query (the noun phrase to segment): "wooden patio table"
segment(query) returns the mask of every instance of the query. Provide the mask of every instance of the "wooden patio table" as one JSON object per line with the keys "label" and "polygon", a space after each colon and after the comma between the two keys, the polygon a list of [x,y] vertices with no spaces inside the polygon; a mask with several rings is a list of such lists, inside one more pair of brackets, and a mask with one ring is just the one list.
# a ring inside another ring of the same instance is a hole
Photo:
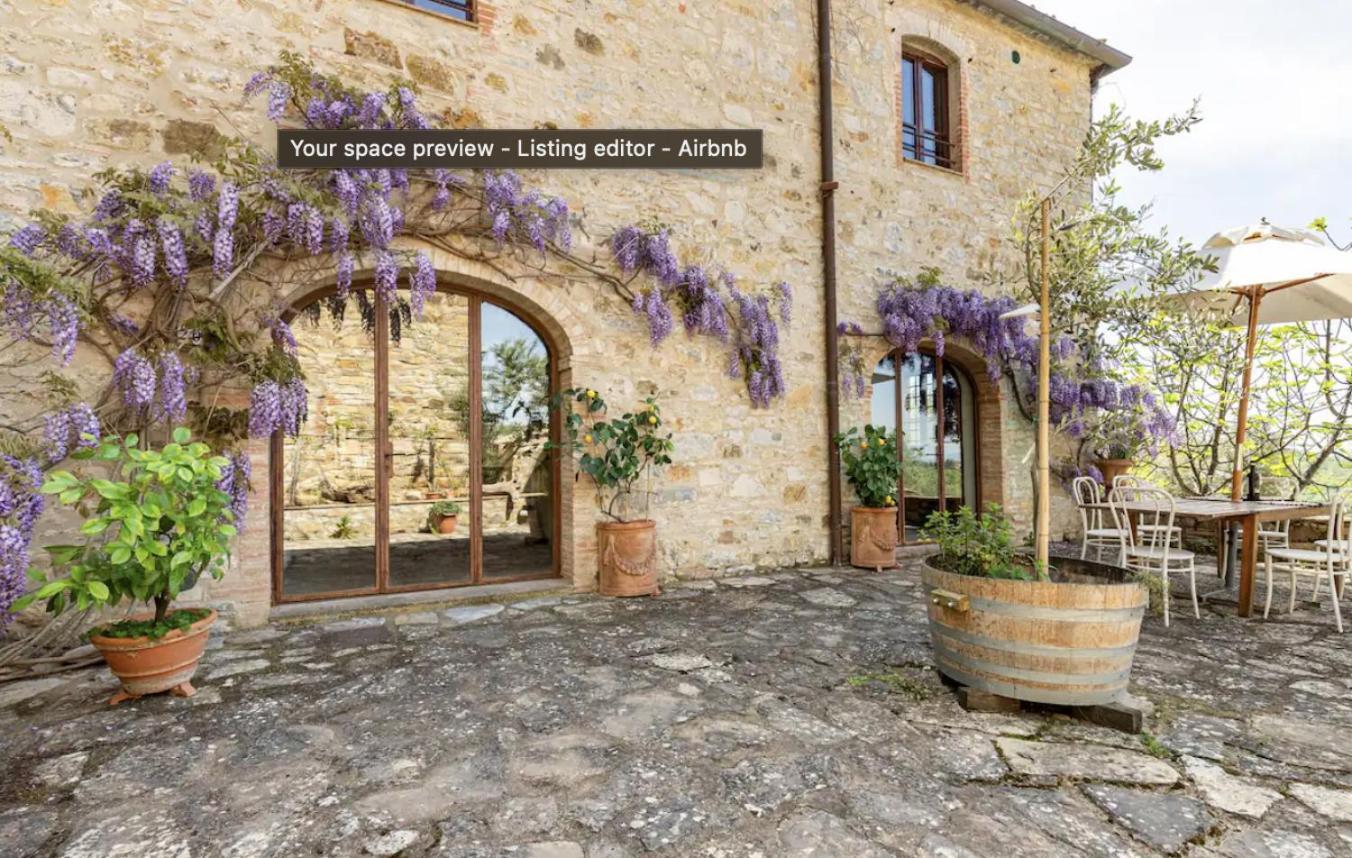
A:
{"label": "wooden patio table", "polygon": [[[1238,603],[1238,616],[1247,617],[1251,614],[1253,589],[1256,573],[1258,543],[1257,532],[1259,523],[1325,516],[1332,512],[1328,504],[1281,501],[1234,501],[1219,498],[1197,497],[1193,498],[1180,498],[1175,501],[1175,516],[1215,522],[1222,524],[1238,523],[1243,529],[1240,553],[1240,569]],[[1119,506],[1127,512],[1153,514],[1158,507],[1148,502],[1126,502]],[[1089,506],[1107,510],[1111,507],[1106,501]]]}

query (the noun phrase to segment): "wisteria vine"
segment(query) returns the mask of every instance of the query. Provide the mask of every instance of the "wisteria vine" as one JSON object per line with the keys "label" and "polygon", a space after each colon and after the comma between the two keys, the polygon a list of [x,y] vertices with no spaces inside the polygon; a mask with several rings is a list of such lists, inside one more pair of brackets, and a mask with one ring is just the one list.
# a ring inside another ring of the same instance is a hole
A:
{"label": "wisteria vine", "polygon": [[[728,346],[728,375],[743,378],[753,405],[767,406],[786,391],[778,349],[781,329],[791,318],[791,293],[786,283],[762,293],[742,289],[726,269],[678,262],[667,229],[620,228],[608,243],[612,258],[604,264],[571,251],[575,219],[565,200],[527,186],[516,173],[486,171],[473,178],[441,170],[281,171],[269,154],[235,139],[209,168],[162,163],[150,169],[116,168],[99,173],[96,203],[84,218],[46,210],[0,242],[0,326],[10,338],[48,347],[59,366],[69,365],[79,344],[108,359],[107,386],[90,394],[88,375],[52,384],[52,405],[38,428],[10,425],[0,438],[0,449],[13,453],[0,471],[0,616],[22,586],[36,519],[41,510],[41,471],[106,434],[137,432],[143,439],[181,423],[226,453],[232,462],[222,480],[238,526],[245,518],[250,472],[247,456],[229,451],[245,438],[298,433],[306,418],[308,398],[288,308],[251,306],[260,292],[270,301],[282,291],[270,282],[271,262],[313,259],[334,278],[334,293],[305,311],[313,321],[324,311],[339,322],[353,301],[369,334],[379,311],[388,313],[392,340],[419,318],[438,281],[430,254],[401,248],[395,239],[412,235],[446,252],[502,268],[504,258],[539,269],[554,262],[596,276],[643,314],[654,346],[671,334],[677,312],[687,333],[711,336]],[[274,122],[314,129],[382,130],[431,128],[411,86],[366,93],[320,73],[295,54],[283,54],[281,62],[250,78],[244,95],[265,97],[267,114]],[[233,389],[247,392],[248,408],[235,407],[238,398],[209,392]],[[371,290],[354,288],[358,270],[371,271]]]}
{"label": "wisteria vine", "polygon": [[785,282],[776,283],[772,294],[752,294],[739,289],[734,274],[720,266],[681,263],[671,246],[669,229],[661,225],[640,226],[630,225],[618,229],[610,239],[611,254],[623,274],[630,276],[646,275],[652,282],[647,288],[635,289],[632,300],[633,311],[646,319],[651,344],[657,348],[674,330],[674,313],[679,313],[686,335],[707,335],[729,346],[727,376],[745,379],[749,397],[755,406],[766,407],[786,392],[782,363],[779,357],[780,325],[790,324],[792,311],[792,288]]}
{"label": "wisteria vine", "polygon": [[[936,273],[929,271],[918,282],[902,279],[887,285],[879,292],[875,304],[887,342],[904,353],[915,353],[923,339],[931,342],[935,354],[942,358],[948,338],[959,337],[985,360],[987,376],[994,382],[1007,377],[1015,388],[1019,405],[1027,416],[1037,396],[1038,337],[1027,332],[1023,318],[1000,318],[1017,305],[1007,296],[991,297],[977,290],[961,290],[938,283]],[[1100,458],[1143,449],[1153,455],[1161,444],[1172,440],[1175,429],[1172,417],[1151,392],[1139,385],[1119,383],[1096,361],[1084,359],[1073,337],[1064,334],[1053,339],[1051,350],[1052,363],[1048,393],[1052,426],[1080,443],[1084,451]],[[841,387],[844,394],[864,395],[866,372],[859,349],[843,346]],[[864,334],[858,324],[842,323],[839,332],[847,338]],[[1098,470],[1089,465],[1084,472],[1093,475]]]}

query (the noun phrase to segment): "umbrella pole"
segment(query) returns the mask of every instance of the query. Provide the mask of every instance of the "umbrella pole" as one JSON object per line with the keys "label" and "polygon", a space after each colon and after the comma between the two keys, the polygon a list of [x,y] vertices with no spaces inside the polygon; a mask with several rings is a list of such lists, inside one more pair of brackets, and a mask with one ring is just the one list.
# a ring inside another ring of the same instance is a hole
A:
{"label": "umbrella pole", "polygon": [[[1263,294],[1262,286],[1253,286],[1248,292],[1249,313],[1245,349],[1245,357],[1237,422],[1235,461],[1232,475],[1231,500],[1236,502],[1242,500],[1243,464],[1243,447],[1246,439],[1248,410],[1251,391],[1252,369],[1255,355],[1259,307]],[[1233,586],[1237,579],[1240,565],[1239,526],[1233,521],[1227,528],[1227,545],[1224,553],[1225,583],[1227,587]],[[1258,539],[1256,533],[1251,538]]]}
{"label": "umbrella pole", "polygon": [[1049,422],[1050,330],[1049,245],[1051,200],[1043,199],[1041,209],[1040,327],[1039,348],[1038,417],[1036,442],[1038,475],[1035,550],[1037,573],[1041,576],[1049,573],[1050,499],[1050,430]]}
{"label": "umbrella pole", "polygon": [[1259,307],[1264,293],[1262,287],[1254,286],[1248,294],[1249,311],[1243,375],[1237,422],[1235,461],[1232,477],[1231,496],[1232,501],[1240,501],[1242,496],[1243,448],[1246,439],[1248,412],[1259,315]]}

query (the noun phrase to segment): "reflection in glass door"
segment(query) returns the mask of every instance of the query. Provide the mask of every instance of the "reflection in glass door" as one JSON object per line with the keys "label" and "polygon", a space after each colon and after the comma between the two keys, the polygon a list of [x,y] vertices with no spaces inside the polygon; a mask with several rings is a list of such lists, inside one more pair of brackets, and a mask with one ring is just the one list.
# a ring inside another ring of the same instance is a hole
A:
{"label": "reflection in glass door", "polygon": [[411,318],[405,291],[394,308],[367,291],[355,292],[344,311],[332,316],[333,299],[321,299],[326,313],[305,312],[315,323],[293,322],[300,361],[310,392],[310,417],[297,440],[274,437],[272,487],[274,506],[274,598],[280,602],[548,577],[558,572],[555,456],[546,449],[555,429],[547,404],[554,387],[554,360],[543,338],[519,317],[475,296],[440,291],[427,299],[422,318]]}
{"label": "reflection in glass door", "polygon": [[[281,599],[312,597],[320,593],[358,594],[377,591],[377,515],[376,358],[356,305],[343,315],[313,324],[293,324],[299,362],[305,370],[309,394],[308,415],[297,438],[281,441],[281,490],[284,502]],[[357,290],[350,303],[371,306],[374,299],[369,291]]]}
{"label": "reflection in glass door", "polygon": [[469,297],[438,292],[426,298],[422,318],[400,329],[397,341],[391,337],[388,361],[387,424],[389,481],[389,588],[417,589],[471,582],[471,525],[470,400],[472,352]]}
{"label": "reflection in glass door", "polygon": [[902,476],[898,487],[900,527],[903,542],[917,542],[920,529],[932,513],[940,509],[954,510],[977,501],[975,397],[972,384],[965,374],[934,355],[922,353],[893,353],[883,358],[873,372],[872,422],[899,431],[898,453],[902,461]]}
{"label": "reflection in glass door", "polygon": [[548,349],[538,335],[518,317],[499,307],[487,303],[481,304],[481,460],[483,493],[483,577],[487,580],[513,579],[544,574],[553,567],[553,542],[554,500],[552,459],[546,447],[550,434],[550,378]]}

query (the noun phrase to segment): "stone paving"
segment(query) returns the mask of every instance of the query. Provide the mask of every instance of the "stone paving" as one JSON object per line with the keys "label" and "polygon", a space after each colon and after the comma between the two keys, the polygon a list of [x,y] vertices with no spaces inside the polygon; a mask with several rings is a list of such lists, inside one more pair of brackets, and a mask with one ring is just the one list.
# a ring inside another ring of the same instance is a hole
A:
{"label": "stone paving", "polygon": [[885,575],[823,569],[675,585],[659,598],[627,601],[565,596],[230,633],[214,638],[192,699],[155,697],[107,709],[114,680],[103,670],[0,687],[0,854],[7,856],[454,856],[458,858],[617,858],[651,853],[699,856],[974,856],[1055,855],[1331,856],[1352,854],[1352,650],[1334,630],[1327,605],[1268,622],[1240,620],[1217,606],[1196,621],[1181,606],[1171,629],[1148,620],[1134,676],[1135,692],[1154,706],[1145,736],[1126,735],[1052,714],[968,714],[931,670],[921,588],[913,565]]}

